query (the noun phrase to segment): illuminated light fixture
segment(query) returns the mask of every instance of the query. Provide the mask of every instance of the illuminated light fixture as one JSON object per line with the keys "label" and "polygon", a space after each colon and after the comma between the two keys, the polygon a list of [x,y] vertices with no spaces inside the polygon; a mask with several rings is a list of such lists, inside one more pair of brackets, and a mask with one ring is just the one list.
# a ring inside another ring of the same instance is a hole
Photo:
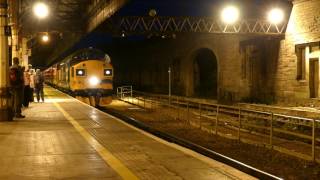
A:
{"label": "illuminated light fixture", "polygon": [[150,9],[148,15],[149,13],[149,16],[153,17],[157,15],[157,11],[154,9]]}
{"label": "illuminated light fixture", "polygon": [[113,75],[112,74],[112,70],[110,69],[105,69],[104,71],[104,75],[107,76]]}
{"label": "illuminated light fixture", "polygon": [[228,24],[232,24],[236,22],[238,20],[239,16],[239,11],[237,7],[233,6],[229,6],[225,7],[222,11],[221,16],[223,22]]}
{"label": "illuminated light fixture", "polygon": [[282,22],[284,18],[284,13],[281,9],[277,8],[273,8],[275,9],[270,10],[268,14],[268,20],[269,22],[274,24],[278,24]]}
{"label": "illuminated light fixture", "polygon": [[89,81],[90,85],[95,86],[99,84],[100,82],[100,80],[96,77],[94,76],[90,78]]}
{"label": "illuminated light fixture", "polygon": [[85,76],[85,70],[83,69],[76,69],[76,75],[79,76]]}
{"label": "illuminated light fixture", "polygon": [[49,36],[46,34],[42,36],[42,41],[44,42],[48,42],[49,40]]}
{"label": "illuminated light fixture", "polygon": [[83,75],[83,71],[81,70],[79,70],[78,73],[79,75]]}
{"label": "illuminated light fixture", "polygon": [[49,12],[48,6],[45,3],[40,2],[36,3],[33,7],[33,11],[36,16],[40,19],[42,19],[48,16]]}

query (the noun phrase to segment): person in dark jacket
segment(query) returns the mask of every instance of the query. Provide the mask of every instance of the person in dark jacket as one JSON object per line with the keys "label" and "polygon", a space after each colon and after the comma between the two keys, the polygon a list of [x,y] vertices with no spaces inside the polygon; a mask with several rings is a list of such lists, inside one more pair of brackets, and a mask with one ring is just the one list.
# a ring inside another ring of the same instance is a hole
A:
{"label": "person in dark jacket", "polygon": [[23,118],[26,117],[21,114],[22,101],[23,101],[24,80],[22,68],[19,64],[19,60],[16,56],[14,59],[13,57],[13,64],[10,68],[9,73],[10,91],[12,95],[12,104],[14,116],[17,118]]}
{"label": "person in dark jacket", "polygon": [[43,103],[44,101],[44,94],[43,90],[44,84],[43,85],[44,81],[44,78],[39,68],[38,70],[37,68],[36,73],[36,74],[34,78],[36,97],[37,95],[37,102],[41,101],[40,100],[40,96]]}

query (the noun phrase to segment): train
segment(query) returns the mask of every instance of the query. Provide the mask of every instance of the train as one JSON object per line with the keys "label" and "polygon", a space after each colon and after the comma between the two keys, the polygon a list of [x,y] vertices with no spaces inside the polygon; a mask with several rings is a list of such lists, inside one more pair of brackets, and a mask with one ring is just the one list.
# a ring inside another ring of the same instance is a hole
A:
{"label": "train", "polygon": [[95,106],[99,106],[101,97],[111,97],[113,92],[113,67],[111,63],[110,57],[102,51],[98,49],[92,48],[86,48],[78,50],[61,60],[57,62],[48,68],[43,71],[45,83],[57,88],[72,95],[73,96],[94,98]]}

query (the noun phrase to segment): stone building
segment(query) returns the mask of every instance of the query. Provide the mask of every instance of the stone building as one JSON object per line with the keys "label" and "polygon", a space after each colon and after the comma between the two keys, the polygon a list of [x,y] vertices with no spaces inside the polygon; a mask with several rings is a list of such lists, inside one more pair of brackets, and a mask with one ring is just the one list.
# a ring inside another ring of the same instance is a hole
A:
{"label": "stone building", "polygon": [[114,50],[111,54],[117,71],[116,84],[133,84],[135,89],[166,94],[168,90],[168,68],[171,67],[172,89],[173,94],[197,97],[212,98],[220,100],[271,103],[277,101],[293,101],[304,99],[316,98],[320,96],[319,89],[320,78],[319,67],[320,52],[319,48],[320,36],[320,0],[293,0],[288,12],[289,20],[285,36],[277,37],[246,35],[218,34],[179,34],[173,38],[166,38],[152,39],[138,43],[126,43],[114,49],[121,48],[128,50],[126,54]]}
{"label": "stone building", "polygon": [[319,64],[320,52],[319,48],[320,42],[320,0],[292,0],[293,6],[286,32],[285,39],[281,41],[278,63],[276,67],[275,86],[275,91],[276,97],[280,100],[318,98],[319,96]]}

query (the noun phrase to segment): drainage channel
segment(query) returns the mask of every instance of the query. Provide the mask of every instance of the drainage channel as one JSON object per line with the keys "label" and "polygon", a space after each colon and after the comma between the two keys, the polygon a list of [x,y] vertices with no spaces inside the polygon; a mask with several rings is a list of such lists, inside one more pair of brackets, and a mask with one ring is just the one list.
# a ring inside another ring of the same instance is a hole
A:
{"label": "drainage channel", "polygon": [[199,145],[186,140],[164,132],[155,129],[143,123],[142,122],[131,117],[128,117],[124,115],[107,108],[103,107],[99,107],[99,109],[116,117],[134,126],[152,134],[165,140],[182,146],[190,149],[213,159],[228,165],[248,174],[258,178],[261,179],[270,179],[281,180],[282,178],[273,175],[255,168],[243,163],[238,161],[211,150],[203,147]]}

